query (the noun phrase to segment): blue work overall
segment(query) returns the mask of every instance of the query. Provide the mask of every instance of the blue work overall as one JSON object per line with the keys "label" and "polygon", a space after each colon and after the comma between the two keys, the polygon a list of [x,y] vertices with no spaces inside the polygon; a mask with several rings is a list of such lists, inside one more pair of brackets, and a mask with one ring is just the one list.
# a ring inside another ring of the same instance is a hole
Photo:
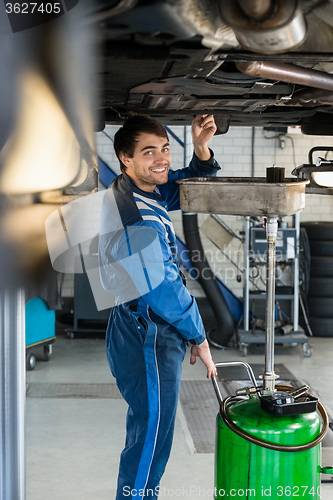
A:
{"label": "blue work overall", "polygon": [[176,179],[199,176],[214,176],[220,167],[212,157],[208,162],[202,162],[194,155],[188,168],[169,172],[169,183],[156,187],[154,193],[143,191],[124,173],[113,181],[103,202],[99,247],[100,271],[103,287],[116,295],[116,301],[109,318],[106,337],[106,344],[108,361],[120,391],[129,406],[127,416],[125,449],[121,452],[116,500],[128,498],[157,498],[159,482],[164,472],[171,450],[179,391],[182,363],[189,339],[200,345],[205,339],[205,332],[195,299],[190,295],[184,285],[178,263],[175,233],[167,211],[179,209],[179,190]]}

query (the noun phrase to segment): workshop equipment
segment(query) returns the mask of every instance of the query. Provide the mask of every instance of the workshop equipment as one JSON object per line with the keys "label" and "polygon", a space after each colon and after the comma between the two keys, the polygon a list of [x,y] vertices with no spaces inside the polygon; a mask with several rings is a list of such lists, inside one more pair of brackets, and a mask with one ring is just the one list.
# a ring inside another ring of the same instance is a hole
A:
{"label": "workshop equipment", "polygon": [[[291,387],[278,387],[270,391],[258,387],[252,373],[252,387],[246,387],[237,391],[236,397],[228,397],[223,401],[215,378],[213,382],[220,405],[220,411],[217,416],[216,431],[215,476],[215,499],[223,498],[228,495],[236,498],[269,497],[274,499],[298,496],[307,499],[320,499],[320,473],[332,473],[332,468],[321,468],[321,442],[328,428],[328,418],[325,410],[316,398],[308,395],[308,387],[304,386],[299,394]],[[231,363],[217,363],[215,367],[222,367],[242,365],[252,372],[251,367],[245,362],[235,362]],[[269,386],[274,382],[274,371],[272,376],[265,377]],[[322,418],[322,430],[320,414]]]}
{"label": "workshop equipment", "polygon": [[29,371],[34,369],[36,365],[36,361],[35,350],[42,346],[43,349],[43,360],[48,361],[52,351],[52,345],[55,340],[55,310],[50,310],[46,301],[38,297],[33,297],[26,303],[25,310],[26,350],[26,369]]}
{"label": "workshop equipment", "polygon": [[[243,215],[263,215],[265,219],[267,244],[265,363],[262,386],[258,387],[251,366],[243,362],[218,363],[215,367],[242,366],[246,368],[252,385],[236,391],[236,397],[227,397],[223,402],[216,378],[211,379],[220,405],[220,411],[217,417],[214,496],[216,500],[231,496],[235,498],[258,498],[284,499],[297,495],[311,500],[320,498],[320,473],[332,473],[332,468],[320,468],[320,444],[328,428],[328,418],[325,410],[318,400],[308,394],[309,387],[299,388],[274,386],[277,376],[274,371],[275,274],[277,223],[278,215],[283,216],[291,215],[302,210],[305,204],[305,186],[307,182],[287,179],[284,183],[282,175],[281,182],[270,182],[264,179],[223,179],[217,178],[212,182],[200,178],[180,181],[181,204],[182,210]],[[270,179],[276,180],[276,174],[269,170]]]}
{"label": "workshop equipment", "polygon": [[[312,348],[304,331],[299,325],[299,313],[300,249],[300,216],[297,212],[293,217],[294,228],[283,228],[279,222],[276,238],[277,258],[275,274],[279,275],[282,269],[290,267],[291,286],[277,286],[275,290],[275,319],[283,320],[283,316],[288,318],[291,323],[286,325],[282,323],[274,338],[274,344],[287,347],[296,347],[301,344],[304,357],[312,356]],[[261,317],[264,313],[264,305],[266,298],[265,291],[258,287],[254,280],[253,270],[257,270],[257,275],[263,282],[266,262],[267,246],[266,231],[261,225],[255,226],[251,225],[250,217],[245,217],[244,240],[244,256],[243,295],[244,311],[252,311],[252,322],[248,313],[243,315],[243,320],[237,331],[238,346],[242,355],[247,356],[249,345],[265,345],[265,330],[260,328],[260,322],[265,323]],[[254,289],[250,291],[250,283],[254,284]],[[256,318],[258,308],[260,319]],[[287,310],[287,314],[282,312]],[[275,322],[275,327],[279,324]]]}

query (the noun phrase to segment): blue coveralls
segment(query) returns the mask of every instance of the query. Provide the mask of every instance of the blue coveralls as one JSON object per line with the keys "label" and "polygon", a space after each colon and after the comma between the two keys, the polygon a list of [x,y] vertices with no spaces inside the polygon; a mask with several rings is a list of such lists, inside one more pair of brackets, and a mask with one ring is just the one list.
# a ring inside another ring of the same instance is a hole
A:
{"label": "blue coveralls", "polygon": [[[158,486],[170,454],[178,399],[182,364],[188,340],[193,339],[196,344],[201,344],[205,339],[205,332],[195,300],[188,292],[183,283],[178,264],[175,233],[167,211],[179,209],[179,188],[175,180],[188,177],[215,176],[220,167],[213,157],[208,161],[202,162],[194,155],[188,168],[169,172],[169,179],[166,184],[158,186],[153,193],[140,190],[125,172],[115,179],[108,190],[111,198],[104,198],[102,210],[99,250],[102,287],[116,294],[116,303],[111,312],[107,328],[106,343],[108,361],[120,391],[129,406],[127,416],[125,449],[121,452],[116,500],[132,498],[157,498]],[[112,217],[116,219],[116,223],[110,224]]]}

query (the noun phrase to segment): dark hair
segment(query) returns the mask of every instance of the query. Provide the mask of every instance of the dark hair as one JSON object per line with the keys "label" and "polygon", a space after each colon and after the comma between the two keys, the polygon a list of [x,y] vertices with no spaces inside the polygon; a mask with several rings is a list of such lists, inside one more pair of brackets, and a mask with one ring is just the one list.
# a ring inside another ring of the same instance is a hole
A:
{"label": "dark hair", "polygon": [[167,133],[163,125],[156,120],[146,115],[134,114],[130,114],[123,125],[116,133],[114,137],[114,148],[120,164],[121,171],[123,172],[126,170],[126,166],[121,161],[119,157],[120,152],[126,154],[129,158],[133,158],[136,144],[141,133],[153,134],[159,137],[165,138],[169,141]]}

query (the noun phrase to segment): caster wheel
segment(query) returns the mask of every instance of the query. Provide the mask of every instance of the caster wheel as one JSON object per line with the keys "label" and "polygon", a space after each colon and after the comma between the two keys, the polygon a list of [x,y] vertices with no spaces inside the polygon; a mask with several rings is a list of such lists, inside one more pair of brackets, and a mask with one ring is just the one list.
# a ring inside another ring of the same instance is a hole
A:
{"label": "caster wheel", "polygon": [[303,353],[304,357],[311,357],[312,353],[313,353],[313,349],[311,345],[307,343],[306,343],[302,345]]}
{"label": "caster wheel", "polygon": [[27,353],[26,358],[26,369],[27,371],[31,371],[35,368],[36,364],[36,358],[34,354],[30,352],[31,353]]}
{"label": "caster wheel", "polygon": [[50,351],[50,346],[46,345],[43,349],[43,353],[44,361],[49,361],[51,352]]}
{"label": "caster wheel", "polygon": [[298,346],[298,343],[294,342],[295,343],[290,343],[290,347],[295,348]]}
{"label": "caster wheel", "polygon": [[246,357],[248,353],[248,350],[247,345],[243,344],[241,344],[240,347],[240,352],[243,357]]}
{"label": "caster wheel", "polygon": [[70,331],[67,332],[67,337],[72,340],[76,337],[75,336],[74,332]]}

